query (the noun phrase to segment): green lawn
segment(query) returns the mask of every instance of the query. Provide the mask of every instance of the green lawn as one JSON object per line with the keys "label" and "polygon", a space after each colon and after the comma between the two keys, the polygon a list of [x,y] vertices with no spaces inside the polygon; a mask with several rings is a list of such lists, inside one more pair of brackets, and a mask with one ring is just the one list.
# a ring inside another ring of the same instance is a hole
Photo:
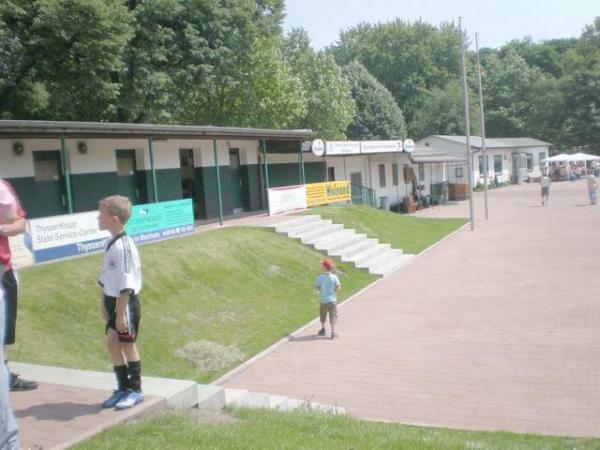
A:
{"label": "green lawn", "polygon": [[193,448],[211,450],[354,450],[462,450],[467,449],[490,450],[590,450],[600,448],[600,439],[582,439],[562,438],[494,432],[475,432],[407,426],[395,424],[361,421],[345,416],[335,416],[305,411],[282,413],[273,411],[244,409],[232,411],[232,419],[215,423],[196,413],[167,413],[152,420],[131,425],[122,425],[109,430],[76,447],[78,449],[134,448],[155,449],[186,449]]}
{"label": "green lawn", "polygon": [[[323,255],[269,229],[232,227],[139,247],[143,264],[144,286],[141,295],[142,317],[140,343],[144,375],[197,380],[201,382],[210,382],[240,363],[235,361],[218,370],[201,370],[174,353],[187,344],[202,341],[221,344],[242,352],[248,359],[318,315],[318,299],[313,287]],[[84,369],[112,371],[105,346],[104,326],[100,318],[98,277],[102,255],[96,255],[70,261],[22,269],[17,344],[11,348],[10,359],[27,362]],[[377,277],[338,261],[343,287],[340,297],[344,299],[374,281]]]}
{"label": "green lawn", "polygon": [[467,223],[467,219],[427,219],[385,211],[365,206],[349,205],[345,206],[327,206],[311,208],[302,214],[317,214],[326,219],[330,219],[335,223],[340,223],[361,233],[365,233],[369,237],[378,239],[382,243],[389,243],[394,248],[402,248],[405,253],[414,254],[419,253],[450,233]]}

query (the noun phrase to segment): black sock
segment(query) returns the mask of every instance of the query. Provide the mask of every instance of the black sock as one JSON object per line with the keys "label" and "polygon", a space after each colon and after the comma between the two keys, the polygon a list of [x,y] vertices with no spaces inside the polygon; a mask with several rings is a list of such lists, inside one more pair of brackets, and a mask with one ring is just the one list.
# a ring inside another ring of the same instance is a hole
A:
{"label": "black sock", "polygon": [[114,371],[116,376],[118,388],[118,390],[125,390],[129,388],[129,381],[127,375],[127,367],[126,365],[123,365],[119,366],[114,366]]}
{"label": "black sock", "polygon": [[129,385],[132,390],[137,392],[141,392],[141,361],[132,361],[128,363],[129,381]]}

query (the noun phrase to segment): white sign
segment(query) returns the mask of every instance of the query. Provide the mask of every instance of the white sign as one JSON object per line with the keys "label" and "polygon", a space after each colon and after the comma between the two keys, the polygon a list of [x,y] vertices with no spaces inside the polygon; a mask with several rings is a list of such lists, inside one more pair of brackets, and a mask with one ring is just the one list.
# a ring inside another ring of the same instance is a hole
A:
{"label": "white sign", "polygon": [[376,153],[381,153],[402,152],[402,141],[388,140],[390,141],[361,141],[361,153],[367,154]]}
{"label": "white sign", "polygon": [[274,215],[289,211],[298,210],[307,208],[307,204],[306,189],[304,185],[297,185],[295,186],[290,186],[274,188],[269,188],[268,191],[269,215]]}
{"label": "white sign", "polygon": [[88,241],[103,240],[111,236],[108,231],[100,231],[98,228],[98,211],[89,212],[35,219],[29,221],[31,236],[32,247],[34,251],[47,249],[66,245],[82,243]]}
{"label": "white sign", "polygon": [[320,139],[314,139],[312,143],[311,149],[313,154],[319,157],[323,156],[325,152],[325,143]]}
{"label": "white sign", "polygon": [[404,151],[408,153],[412,153],[414,151],[415,147],[415,142],[411,139],[406,139],[403,144],[404,150]]}
{"label": "white sign", "polygon": [[345,155],[360,154],[360,142],[356,141],[327,141],[326,146],[326,155]]}

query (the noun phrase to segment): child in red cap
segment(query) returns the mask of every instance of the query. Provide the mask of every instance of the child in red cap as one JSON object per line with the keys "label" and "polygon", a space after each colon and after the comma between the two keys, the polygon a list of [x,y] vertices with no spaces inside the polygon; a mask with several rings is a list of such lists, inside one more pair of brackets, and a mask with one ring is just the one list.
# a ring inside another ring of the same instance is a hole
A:
{"label": "child in red cap", "polygon": [[337,317],[337,302],[336,291],[342,288],[338,277],[330,271],[335,265],[331,259],[324,259],[321,263],[325,272],[316,279],[315,286],[320,295],[320,314],[321,328],[317,335],[322,336],[326,336],[325,324],[328,313],[331,327],[331,340],[337,336],[334,330]]}

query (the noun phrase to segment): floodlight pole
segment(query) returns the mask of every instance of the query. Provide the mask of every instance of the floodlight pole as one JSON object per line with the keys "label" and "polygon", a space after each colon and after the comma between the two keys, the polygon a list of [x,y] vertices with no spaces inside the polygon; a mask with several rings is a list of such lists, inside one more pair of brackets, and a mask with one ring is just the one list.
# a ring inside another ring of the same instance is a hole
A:
{"label": "floodlight pole", "polygon": [[478,40],[478,33],[475,33],[476,52],[478,75],[479,102],[480,104],[481,129],[482,147],[482,153],[484,173],[484,197],[485,215],[485,219],[489,220],[488,207],[488,170],[489,172],[488,162],[485,129],[484,107],[483,103],[482,84],[480,60]]}
{"label": "floodlight pole", "polygon": [[470,223],[470,228],[472,232],[474,229],[473,194],[473,171],[472,167],[473,165],[470,138],[470,129],[469,108],[467,82],[466,70],[465,66],[464,37],[462,30],[462,18],[459,16],[459,30],[460,38],[461,60],[462,84],[463,92],[465,124],[466,146],[466,152],[468,167],[468,184],[469,182],[468,191],[469,201]]}

